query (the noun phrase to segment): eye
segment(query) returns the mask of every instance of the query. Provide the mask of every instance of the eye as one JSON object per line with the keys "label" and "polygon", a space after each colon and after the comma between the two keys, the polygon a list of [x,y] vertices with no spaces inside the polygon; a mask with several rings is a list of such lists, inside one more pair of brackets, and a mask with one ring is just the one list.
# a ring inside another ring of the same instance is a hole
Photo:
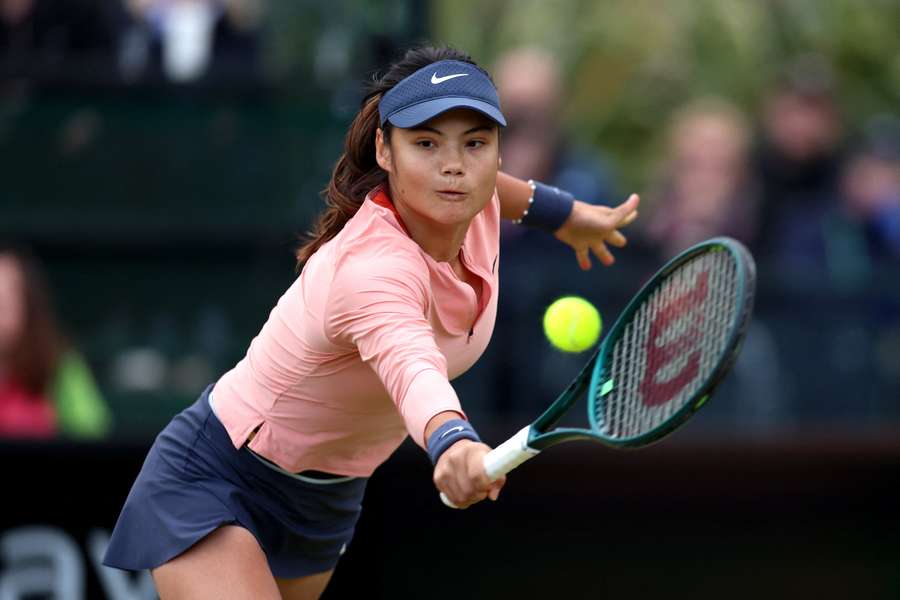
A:
{"label": "eye", "polygon": [[432,148],[435,146],[433,141],[427,139],[417,140],[416,144],[420,147],[428,149]]}
{"label": "eye", "polygon": [[475,139],[477,140],[469,140],[466,145],[470,148],[479,148],[485,145],[486,142],[483,140],[479,140]]}

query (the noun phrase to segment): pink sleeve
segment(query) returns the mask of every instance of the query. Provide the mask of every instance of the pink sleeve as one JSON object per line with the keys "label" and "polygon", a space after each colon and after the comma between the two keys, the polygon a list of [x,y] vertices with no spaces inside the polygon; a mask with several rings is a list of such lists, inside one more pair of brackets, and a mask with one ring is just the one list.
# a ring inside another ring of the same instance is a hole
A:
{"label": "pink sleeve", "polygon": [[407,430],[417,444],[425,448],[424,433],[428,421],[438,413],[449,410],[458,412],[464,417],[457,395],[448,380],[446,360],[435,342],[432,329],[426,315],[430,295],[427,279],[412,259],[400,255],[376,260],[345,261],[337,271],[331,285],[325,317],[325,333],[333,343],[355,346],[363,360],[374,369],[404,419]]}

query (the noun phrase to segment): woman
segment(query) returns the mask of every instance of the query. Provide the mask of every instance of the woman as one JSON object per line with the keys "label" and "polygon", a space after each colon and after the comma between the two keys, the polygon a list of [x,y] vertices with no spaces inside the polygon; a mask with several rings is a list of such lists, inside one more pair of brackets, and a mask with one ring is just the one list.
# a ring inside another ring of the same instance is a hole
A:
{"label": "woman", "polygon": [[59,328],[49,294],[37,261],[25,250],[0,243],[0,438],[47,439],[59,437],[78,439],[93,439],[105,437],[113,424],[110,413],[99,392],[89,369],[82,357],[66,340]]}
{"label": "woman", "polygon": [[367,477],[409,436],[430,453],[436,487],[463,508],[488,497],[496,499],[504,481],[489,482],[481,465],[487,450],[465,417],[449,380],[468,369],[488,344],[496,312],[500,216],[549,229],[574,248],[582,267],[589,268],[591,249],[605,265],[613,260],[605,244],[624,245],[625,239],[616,229],[636,218],[637,196],[615,209],[588,206],[557,190],[499,175],[499,127],[506,125],[492,81],[467,56],[450,49],[421,48],[411,51],[375,82],[347,134],[345,148],[327,190],[328,208],[298,256],[303,272],[278,303],[244,358],[158,436],[118,521],[104,562],[125,569],[151,568],[161,598],[319,598],[354,530]]}
{"label": "woman", "polygon": [[729,235],[749,244],[753,242],[757,225],[757,193],[749,171],[750,129],[743,114],[734,106],[723,100],[712,97],[695,100],[676,112],[670,123],[667,141],[668,149],[657,189],[649,200],[654,208],[645,222],[647,239],[656,246],[662,258],[671,257],[689,246],[716,235]]}

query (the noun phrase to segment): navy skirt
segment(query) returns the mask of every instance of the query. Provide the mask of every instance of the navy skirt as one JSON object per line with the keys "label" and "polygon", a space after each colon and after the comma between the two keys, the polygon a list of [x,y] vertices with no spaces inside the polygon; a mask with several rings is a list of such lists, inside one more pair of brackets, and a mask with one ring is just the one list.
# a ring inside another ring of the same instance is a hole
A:
{"label": "navy skirt", "polygon": [[128,496],[114,530],[103,561],[104,565],[127,570],[153,569],[174,558],[222,525],[235,524],[244,527],[254,535],[265,553],[273,575],[282,578],[296,578],[333,569],[351,539],[360,513],[367,478],[351,478],[312,480],[280,471],[244,447],[236,449],[209,404],[210,385],[195,403],[175,417],[157,437]]}

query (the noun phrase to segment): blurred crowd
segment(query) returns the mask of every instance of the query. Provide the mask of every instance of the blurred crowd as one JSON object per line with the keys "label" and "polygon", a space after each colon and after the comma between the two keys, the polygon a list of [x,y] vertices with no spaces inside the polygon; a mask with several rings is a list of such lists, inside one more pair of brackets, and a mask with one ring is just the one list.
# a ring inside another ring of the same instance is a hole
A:
{"label": "blurred crowd", "polygon": [[[859,132],[847,132],[837,97],[836,83],[825,59],[810,54],[786,65],[756,114],[748,114],[724,98],[700,97],[675,110],[664,130],[658,168],[644,193],[644,213],[635,240],[654,248],[663,259],[694,243],[716,235],[730,235],[746,243],[765,261],[776,256],[775,265],[817,276],[838,277],[848,251],[858,253],[852,260],[870,264],[883,261],[900,262],[900,118],[896,115],[874,115]],[[551,54],[532,48],[511,52],[500,59],[494,74],[512,125],[503,134],[503,168],[515,175],[543,180],[566,188],[585,201],[611,204],[621,200],[609,174],[608,161],[587,149],[574,147],[562,128],[561,74]],[[527,71],[529,78],[512,75]],[[508,237],[528,235],[519,231]]]}
{"label": "blurred crowd", "polygon": [[[511,50],[497,61],[494,74],[510,125],[502,137],[503,168],[516,176],[540,179],[573,191],[579,199],[613,205],[633,191],[643,194],[642,216],[629,233],[631,245],[619,254],[619,267],[594,277],[581,277],[565,248],[542,234],[504,224],[502,298],[498,332],[485,360],[461,383],[462,395],[493,397],[486,413],[503,415],[532,397],[534,410],[563,389],[584,358],[562,355],[548,347],[538,327],[527,327],[556,296],[579,292],[595,300],[609,319],[640,283],[616,269],[627,268],[645,274],[690,245],[723,234],[744,242],[756,256],[760,274],[757,316],[739,362],[716,411],[733,426],[766,431],[804,420],[848,416],[864,422],[886,422],[900,414],[900,249],[900,121],[897,114],[872,115],[859,131],[849,131],[840,107],[838,83],[827,61],[820,55],[801,55],[784,66],[756,109],[747,111],[723,97],[698,97],[675,109],[661,133],[658,165],[642,190],[623,190],[612,178],[609,157],[576,145],[563,129],[563,75],[552,54],[536,48]],[[534,274],[534,264],[542,264],[541,275]],[[843,385],[852,393],[837,393]]]}
{"label": "blurred crowd", "polygon": [[[855,412],[867,418],[900,417],[900,188],[900,121],[897,114],[878,114],[851,129],[840,107],[840,82],[823,56],[805,54],[784,65],[757,107],[739,106],[726,97],[700,96],[674,109],[659,133],[658,161],[640,190],[626,189],[616,175],[613,156],[578,143],[566,128],[565,75],[554,55],[537,47],[510,49],[491,66],[509,124],[502,134],[503,170],[556,185],[591,203],[617,204],[632,190],[643,194],[642,217],[629,231],[630,247],[618,253],[619,266],[585,277],[566,248],[545,234],[503,223],[502,299],[495,337],[483,360],[455,384],[474,418],[505,422],[513,412],[529,413],[560,392],[585,358],[552,351],[537,324],[544,307],[557,296],[574,293],[591,297],[608,321],[636,290],[642,278],[680,250],[709,237],[728,235],[745,242],[756,255],[761,276],[758,314],[719,415],[755,427],[775,427],[793,419]],[[205,80],[220,69],[249,76],[260,68],[265,3],[253,0],[0,0],[0,64],[7,82],[27,74],[68,73],[75,77],[105,69],[116,82],[161,81],[178,84]],[[101,437],[113,430],[113,417],[83,357],[61,332],[38,261],[27,249],[10,245],[0,248],[0,436],[42,438],[63,435],[82,438]],[[226,310],[208,305],[195,320],[192,336],[200,341],[184,366],[170,372],[159,348],[184,345],[166,318],[152,326],[165,343],[123,346],[99,377],[104,391],[165,391],[174,385],[197,391],[235,358],[221,349],[246,346],[251,339],[238,339]],[[872,388],[849,401],[834,388],[846,383]]]}
{"label": "blurred crowd", "polygon": [[644,222],[646,239],[668,255],[694,242],[716,234],[732,235],[750,245],[764,261],[775,258],[774,264],[792,271],[836,278],[848,251],[859,253],[853,259],[867,263],[900,260],[900,240],[897,222],[900,217],[900,122],[895,115],[874,115],[860,132],[846,132],[830,72],[820,57],[804,57],[786,67],[782,77],[767,95],[758,115],[747,116],[725,100],[702,98],[677,111],[669,124],[663,165],[650,194],[652,215]]}
{"label": "blurred crowd", "polygon": [[5,77],[24,76],[55,79],[98,81],[102,83],[145,81],[151,82],[162,81],[185,83],[219,75],[230,77],[252,77],[259,67],[264,0],[0,0],[0,59]]}

